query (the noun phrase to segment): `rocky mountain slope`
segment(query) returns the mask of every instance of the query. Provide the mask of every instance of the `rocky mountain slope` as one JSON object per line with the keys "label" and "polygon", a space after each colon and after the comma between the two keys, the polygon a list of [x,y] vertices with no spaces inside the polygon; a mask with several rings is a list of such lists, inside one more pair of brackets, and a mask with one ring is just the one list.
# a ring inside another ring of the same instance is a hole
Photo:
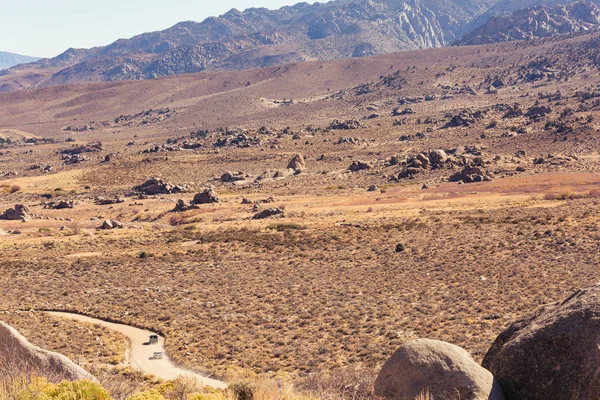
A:
{"label": "rocky mountain slope", "polygon": [[90,81],[112,81],[150,79],[162,76],[201,71],[207,69],[243,69],[285,64],[293,62],[367,56],[417,48],[440,47],[452,42],[463,34],[467,22],[488,9],[496,0],[479,0],[475,2],[460,0],[335,0],[327,3],[302,3],[272,11],[264,8],[254,8],[241,12],[234,9],[219,17],[212,17],[200,22],[182,22],[166,30],[144,34],[128,39],[119,40],[107,46],[90,49],[70,49],[55,58],[42,60],[25,66],[19,66],[3,72],[4,78],[0,90],[6,91],[37,86],[45,86]]}
{"label": "rocky mountain slope", "polygon": [[34,62],[40,59],[38,58],[32,57],[6,52],[0,52],[0,69],[9,68],[19,64],[26,63]]}
{"label": "rocky mountain slope", "polygon": [[484,25],[466,35],[455,43],[461,45],[472,45],[508,41],[532,39],[538,37],[547,37],[553,35],[588,31],[600,27],[600,10],[596,5],[586,2],[579,2],[568,5],[559,5],[552,7],[541,5],[517,11],[508,16],[493,17]]}
{"label": "rocky mountain slope", "polygon": [[[574,3],[576,0],[501,0],[496,2],[486,10],[466,24],[465,33],[473,31],[485,25],[491,18],[501,16],[508,16],[517,11],[535,7],[538,6],[547,6],[548,8],[552,8],[558,5],[568,5]],[[587,1],[596,5],[596,6],[600,6],[600,0],[587,0]]]}

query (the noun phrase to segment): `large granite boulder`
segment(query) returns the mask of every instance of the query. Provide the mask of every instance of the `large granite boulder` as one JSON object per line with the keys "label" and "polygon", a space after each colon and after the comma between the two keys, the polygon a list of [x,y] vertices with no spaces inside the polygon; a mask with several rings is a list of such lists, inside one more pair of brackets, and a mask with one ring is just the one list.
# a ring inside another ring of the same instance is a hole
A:
{"label": "large granite boulder", "polygon": [[484,358],[483,365],[493,373],[504,389],[507,399],[532,400],[567,400],[596,399],[600,398],[600,283],[588,288],[578,291],[562,302],[544,307],[533,316],[515,323],[499,335]]}
{"label": "large granite boulder", "polygon": [[387,400],[413,400],[427,391],[434,400],[450,399],[473,400],[504,400],[502,390],[490,372],[478,365],[464,349],[449,343],[427,339],[416,339],[408,342],[401,346],[384,365],[375,382],[375,395]]}
{"label": "large granite boulder", "polygon": [[0,376],[5,376],[16,375],[20,373],[35,373],[55,379],[80,380],[96,380],[93,376],[63,355],[45,350],[32,345],[28,340],[7,324],[0,322]]}

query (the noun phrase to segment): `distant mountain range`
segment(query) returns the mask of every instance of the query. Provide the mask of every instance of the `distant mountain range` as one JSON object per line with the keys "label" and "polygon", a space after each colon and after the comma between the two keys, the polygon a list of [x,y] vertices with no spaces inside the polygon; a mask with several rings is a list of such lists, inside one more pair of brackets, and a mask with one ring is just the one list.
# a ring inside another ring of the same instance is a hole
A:
{"label": "distant mountain range", "polygon": [[36,62],[40,58],[25,56],[21,55],[7,52],[0,51],[0,70],[3,69],[9,68],[16,65],[24,63]]}
{"label": "distant mountain range", "polygon": [[561,34],[584,32],[600,28],[600,9],[594,4],[582,2],[578,2],[568,5],[557,5],[553,7],[541,5],[516,11],[508,16],[499,16],[490,18],[484,25],[469,33],[455,43],[459,45],[472,45],[519,40],[525,40]]}
{"label": "distant mountain range", "polygon": [[[273,10],[254,8],[242,12],[234,9],[219,17],[211,17],[201,22],[181,22],[166,30],[141,34],[132,38],[119,40],[107,46],[88,49],[70,49],[56,57],[14,67],[0,72],[0,91],[10,91],[26,88],[84,82],[152,79],[163,76],[202,71],[208,69],[247,69],[305,61],[367,56],[413,49],[445,46],[457,42],[466,44],[523,38],[587,29],[596,23],[582,16],[584,7],[553,9],[539,8],[499,20],[494,20],[475,36],[471,32],[485,26],[491,17],[507,15],[516,10],[540,4],[563,4],[564,0],[334,0],[327,3],[302,3]],[[553,20],[548,23],[542,23],[546,15]],[[569,23],[563,20],[565,11],[568,15]]]}

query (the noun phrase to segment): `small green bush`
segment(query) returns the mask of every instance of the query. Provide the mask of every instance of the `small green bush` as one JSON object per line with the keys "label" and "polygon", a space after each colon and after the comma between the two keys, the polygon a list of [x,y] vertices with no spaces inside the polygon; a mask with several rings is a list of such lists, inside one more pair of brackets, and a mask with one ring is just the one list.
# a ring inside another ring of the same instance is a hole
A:
{"label": "small green bush", "polygon": [[110,397],[107,391],[99,385],[99,384],[87,381],[76,381],[72,382],[64,381],[59,384],[46,384],[41,390],[33,399],[36,400],[110,400]]}

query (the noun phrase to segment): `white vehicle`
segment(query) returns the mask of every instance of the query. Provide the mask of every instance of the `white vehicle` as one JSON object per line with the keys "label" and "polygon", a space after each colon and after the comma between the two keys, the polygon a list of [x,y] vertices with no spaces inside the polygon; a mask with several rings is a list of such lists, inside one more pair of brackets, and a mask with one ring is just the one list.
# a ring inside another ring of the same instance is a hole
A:
{"label": "white vehicle", "polygon": [[159,359],[163,359],[164,355],[163,352],[154,352],[152,357],[150,358],[153,360]]}

